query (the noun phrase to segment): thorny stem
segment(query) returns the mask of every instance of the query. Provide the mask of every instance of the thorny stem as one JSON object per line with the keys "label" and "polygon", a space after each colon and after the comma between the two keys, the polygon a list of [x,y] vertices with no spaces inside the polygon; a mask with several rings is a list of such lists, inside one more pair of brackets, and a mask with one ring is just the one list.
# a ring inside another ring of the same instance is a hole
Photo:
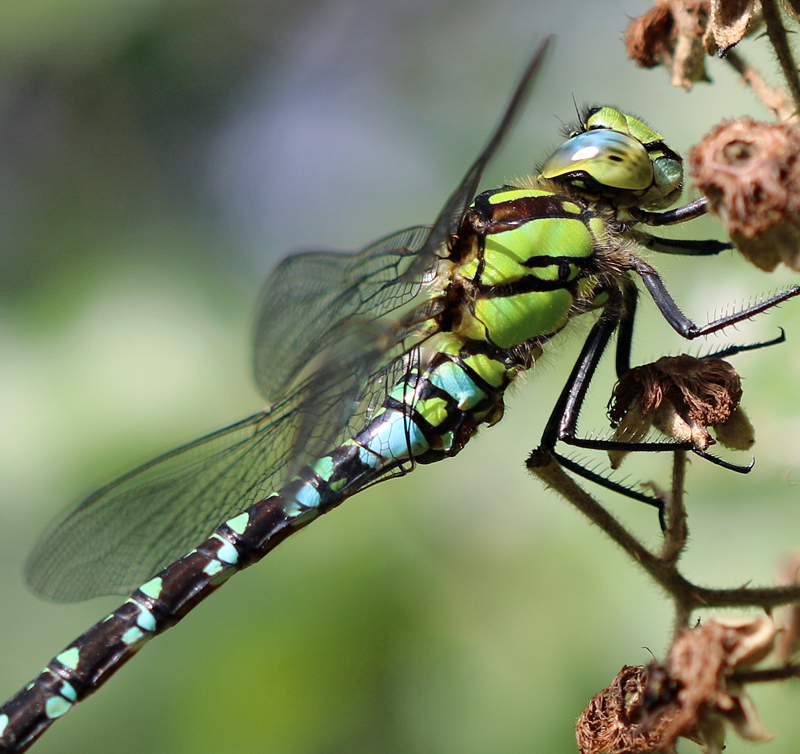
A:
{"label": "thorny stem", "polygon": [[685,489],[686,451],[674,451],[672,489],[668,499],[666,511],[668,524],[660,558],[665,564],[674,565],[680,557],[685,547],[688,535],[686,508],[684,504]]}
{"label": "thorny stem", "polygon": [[735,50],[729,50],[725,57],[725,61],[732,66],[763,104],[777,116],[781,122],[797,121],[797,109],[785,91],[782,87],[770,87],[758,71],[754,68]]}
{"label": "thorny stem", "polygon": [[782,666],[758,670],[739,671],[733,674],[729,678],[730,681],[746,684],[749,683],[766,682],[770,682],[800,677],[800,665],[791,663],[788,663]]}
{"label": "thorny stem", "polygon": [[[548,451],[541,448],[532,452],[526,464],[530,471],[572,504],[604,532],[635,560],[674,601],[676,608],[676,615],[682,627],[686,625],[693,611],[700,608],[747,607],[759,607],[769,612],[776,607],[800,601],[800,586],[796,585],[765,588],[757,588],[744,586],[730,589],[714,589],[697,586],[686,579],[676,567],[677,556],[671,561],[654,554],[635,537],[613,516],[566,473]],[[682,496],[683,479],[672,488],[679,487],[680,493],[673,496],[683,508]],[[680,537],[687,536],[685,531]],[[685,528],[685,511],[683,524]]]}
{"label": "thorny stem", "polygon": [[800,82],[796,65],[794,61],[780,13],[774,0],[761,0],[762,10],[769,38],[773,46],[794,103],[794,114],[800,113]]}

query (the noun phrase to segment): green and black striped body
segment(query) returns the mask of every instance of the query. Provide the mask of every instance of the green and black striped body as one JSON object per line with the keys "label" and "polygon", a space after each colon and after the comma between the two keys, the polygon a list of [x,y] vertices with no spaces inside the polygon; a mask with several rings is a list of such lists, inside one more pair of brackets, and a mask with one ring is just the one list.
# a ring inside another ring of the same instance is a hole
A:
{"label": "green and black striped body", "polygon": [[409,367],[363,430],[305,468],[279,490],[221,524],[203,543],[140,586],[122,606],[59,653],[44,671],[0,710],[0,751],[22,750],[53,721],[102,684],[151,637],[169,628],[237,571],[257,561],[289,535],[368,485],[411,462],[430,463],[459,452],[482,424],[492,425],[502,417],[504,392],[517,374],[531,366],[541,353],[541,347],[575,315],[598,306],[598,257],[605,245],[606,226],[587,202],[533,188],[505,188],[480,195],[464,219],[448,260],[441,262],[448,275],[430,296],[438,301],[436,330],[407,362]]}

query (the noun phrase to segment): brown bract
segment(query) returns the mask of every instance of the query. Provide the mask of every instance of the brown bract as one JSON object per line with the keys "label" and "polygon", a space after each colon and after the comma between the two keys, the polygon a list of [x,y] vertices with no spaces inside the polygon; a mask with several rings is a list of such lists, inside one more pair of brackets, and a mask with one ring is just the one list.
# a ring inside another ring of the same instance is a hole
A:
{"label": "brown bract", "polygon": [[711,9],[707,33],[705,39],[705,47],[709,54],[717,53],[721,56],[740,41],[748,32],[752,32],[760,23],[760,3],[756,0],[710,0]]}
{"label": "brown bract", "polygon": [[800,131],[791,125],[762,123],[746,117],[735,121],[724,122],[713,129],[689,152],[689,173],[698,189],[709,201],[710,210],[721,218],[733,242],[746,258],[762,270],[771,271],[781,262],[800,272]]}
{"label": "brown bract", "polygon": [[576,725],[575,733],[579,751],[583,754],[647,754],[654,751],[663,739],[664,730],[670,725],[672,718],[666,713],[646,729],[641,724],[646,713],[645,692],[649,675],[647,669],[642,666],[624,666],[609,686],[594,697],[581,715]]}
{"label": "brown bract", "polygon": [[[770,740],[771,736],[762,727],[752,701],[743,688],[732,676],[737,671],[749,669],[767,657],[773,651],[778,631],[770,618],[744,618],[739,620],[715,619],[693,629],[685,629],[679,634],[670,650],[666,670],[668,676],[678,688],[674,700],[666,704],[671,721],[664,731],[665,742],[671,742],[680,736],[700,742],[706,754],[716,754],[724,749],[725,723],[729,723],[742,738],[752,741]],[[679,711],[674,714],[675,705]]]}
{"label": "brown bract", "polygon": [[[614,439],[623,442],[639,442],[653,426],[677,442],[691,442],[696,449],[704,450],[715,442],[707,428],[713,428],[718,440],[727,447],[735,449],[746,449],[752,446],[755,438],[753,429],[739,405],[742,393],[741,380],[731,365],[716,357],[696,358],[682,354],[676,357],[664,357],[655,362],[632,369],[622,377],[614,389],[608,413],[615,432]],[[627,453],[624,449],[608,453],[612,467],[617,468]]]}
{"label": "brown bract", "polygon": [[576,729],[576,738],[582,754],[673,754],[677,738],[683,737],[701,743],[705,754],[717,754],[723,750],[727,723],[746,740],[756,741],[767,740],[771,737],[762,727],[751,700],[735,676],[735,672],[750,669],[773,651],[777,630],[769,618],[747,618],[739,620],[710,620],[703,625],[681,631],[672,645],[666,664],[660,665],[654,663],[646,668],[625,666],[609,687],[594,697],[579,719]]}
{"label": "brown bract", "polygon": [[672,84],[688,89],[697,81],[708,82],[704,61],[706,52],[704,40],[710,8],[709,0],[657,0],[656,5],[645,14],[632,20],[626,31],[626,50],[629,57],[642,67],[650,68],[662,65],[672,72]]}

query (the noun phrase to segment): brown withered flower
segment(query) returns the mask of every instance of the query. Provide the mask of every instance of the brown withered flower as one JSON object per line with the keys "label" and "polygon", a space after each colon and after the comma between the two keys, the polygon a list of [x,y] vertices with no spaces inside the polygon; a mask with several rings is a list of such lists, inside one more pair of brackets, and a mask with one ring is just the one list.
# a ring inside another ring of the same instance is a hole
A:
{"label": "brown withered flower", "polygon": [[709,81],[705,68],[706,50],[704,40],[707,28],[710,8],[710,0],[657,0],[655,6],[645,14],[631,21],[626,32],[625,41],[627,55],[641,67],[650,68],[662,65],[672,72],[672,85],[690,89],[693,83]]}
{"label": "brown withered flower", "polygon": [[763,741],[772,738],[761,725],[752,701],[734,675],[738,671],[747,670],[762,661],[773,651],[778,632],[772,620],[764,617],[738,619],[713,619],[700,626],[682,631],[671,646],[666,666],[667,675],[679,690],[667,704],[671,721],[663,730],[664,743],[668,744],[679,737],[688,738],[702,744],[705,754],[717,754],[724,749],[725,725],[730,724],[739,736],[750,741]]}
{"label": "brown withered flower", "polygon": [[739,620],[711,620],[700,626],[682,631],[675,640],[663,665],[653,663],[646,668],[625,666],[609,687],[594,697],[579,719],[576,729],[576,737],[581,754],[674,754],[677,738],[686,738],[701,744],[705,754],[719,754],[724,748],[726,725],[731,725],[739,735],[750,741],[769,740],[770,736],[761,726],[752,701],[735,675],[737,671],[749,669],[773,651],[777,630],[769,618],[746,618]]}
{"label": "brown withered flower", "polygon": [[710,0],[710,15],[705,40],[705,48],[710,55],[716,53],[722,57],[732,47],[738,43],[746,34],[751,33],[761,25],[761,7],[758,0]]}
{"label": "brown withered flower", "polygon": [[[575,734],[580,754],[647,754],[654,751],[663,739],[664,730],[671,722],[672,718],[666,710],[657,720],[647,720],[653,724],[646,727],[642,725],[647,713],[647,703],[645,697],[649,676],[648,670],[642,666],[624,666],[608,687],[593,697],[576,724]],[[675,706],[674,715],[678,712]]]}
{"label": "brown withered flower", "polygon": [[[696,358],[686,355],[664,357],[655,362],[631,369],[615,386],[609,406],[608,414],[615,432],[614,439],[623,442],[639,442],[653,426],[677,442],[691,442],[696,449],[705,450],[715,442],[708,430],[712,427],[718,441],[727,447],[742,450],[750,448],[755,441],[754,430],[739,404],[742,395],[741,380],[731,365],[717,357]],[[628,451],[622,449],[608,452],[612,468],[618,468]]]}
{"label": "brown withered flower", "polygon": [[800,272],[800,130],[787,124],[758,123],[747,116],[738,120],[724,122],[714,128],[689,152],[689,172],[697,188],[708,199],[710,210],[721,218],[733,242],[742,254],[760,269],[771,271],[781,262]]}

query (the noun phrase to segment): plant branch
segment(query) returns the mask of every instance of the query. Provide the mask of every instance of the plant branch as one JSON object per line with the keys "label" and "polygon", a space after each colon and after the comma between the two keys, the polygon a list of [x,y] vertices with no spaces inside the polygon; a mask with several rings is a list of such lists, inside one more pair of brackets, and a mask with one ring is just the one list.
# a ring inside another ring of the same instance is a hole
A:
{"label": "plant branch", "polygon": [[[655,555],[634,536],[611,514],[568,475],[547,450],[541,448],[532,452],[527,463],[529,470],[573,505],[602,530],[651,576],[674,601],[676,606],[676,625],[685,626],[694,610],[701,608],[746,607],[759,607],[769,612],[776,607],[800,601],[800,586],[796,585],[763,588],[743,586],[731,589],[716,589],[697,586],[685,578],[676,567],[677,556],[673,554],[675,545],[670,546],[670,560]],[[679,470],[673,481],[673,499],[669,505],[676,506],[675,500],[683,509],[683,477],[680,468],[683,464],[679,462],[676,466]],[[672,515],[683,516],[683,533],[675,536],[676,544],[688,536],[684,512]]]}
{"label": "plant branch", "polygon": [[800,677],[800,664],[788,663],[783,666],[758,670],[739,671],[733,674],[729,677],[729,681],[745,684],[750,683],[770,682],[783,680]]}
{"label": "plant branch", "polygon": [[768,35],[775,52],[794,104],[793,116],[800,112],[800,82],[797,69],[788,41],[788,37],[777,6],[774,0],[762,0],[761,4]]}
{"label": "plant branch", "polygon": [[724,59],[742,77],[743,83],[747,84],[765,107],[773,112],[780,121],[785,122],[797,121],[797,109],[783,87],[770,87],[758,71],[749,64],[740,53],[735,50],[729,50]]}

